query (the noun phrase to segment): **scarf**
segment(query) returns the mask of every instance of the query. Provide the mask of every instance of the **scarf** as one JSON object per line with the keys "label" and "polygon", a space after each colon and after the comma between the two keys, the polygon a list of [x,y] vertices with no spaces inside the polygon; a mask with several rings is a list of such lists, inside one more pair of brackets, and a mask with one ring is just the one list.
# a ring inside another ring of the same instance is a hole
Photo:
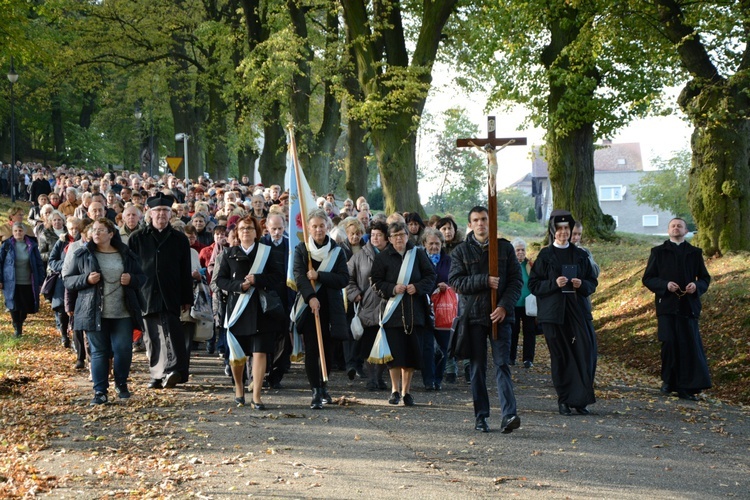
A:
{"label": "scarf", "polygon": [[328,254],[331,248],[331,242],[330,238],[326,237],[326,243],[319,249],[311,235],[308,239],[308,249],[310,253],[312,259],[318,262],[322,262]]}

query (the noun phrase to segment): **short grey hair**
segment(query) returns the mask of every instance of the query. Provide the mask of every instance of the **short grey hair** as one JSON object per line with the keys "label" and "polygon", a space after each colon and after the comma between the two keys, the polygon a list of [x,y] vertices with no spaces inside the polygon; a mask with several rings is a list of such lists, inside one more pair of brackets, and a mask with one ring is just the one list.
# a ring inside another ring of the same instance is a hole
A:
{"label": "short grey hair", "polygon": [[515,249],[521,245],[524,249],[527,248],[527,244],[523,239],[519,238],[516,238],[511,241],[512,246]]}
{"label": "short grey hair", "polygon": [[423,232],[421,239],[422,246],[426,246],[427,238],[430,237],[436,237],[441,242],[441,246],[445,246],[445,241],[444,236],[442,232],[432,227],[426,227]]}
{"label": "short grey hair", "polygon": [[306,218],[307,222],[311,221],[314,218],[319,218],[325,221],[329,221],[330,219],[327,214],[323,209],[317,208],[312,210],[308,213],[307,220]]}

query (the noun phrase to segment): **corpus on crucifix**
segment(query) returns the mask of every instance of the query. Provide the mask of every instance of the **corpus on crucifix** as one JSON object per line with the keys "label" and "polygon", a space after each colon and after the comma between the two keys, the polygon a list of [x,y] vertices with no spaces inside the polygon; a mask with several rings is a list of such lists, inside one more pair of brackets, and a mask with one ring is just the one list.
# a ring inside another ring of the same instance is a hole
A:
{"label": "corpus on crucifix", "polygon": [[[486,155],[488,172],[488,204],[489,226],[489,274],[493,277],[498,277],[497,234],[497,211],[496,180],[498,168],[497,152],[510,145],[527,145],[526,137],[512,138],[496,138],[496,120],[494,116],[487,116],[488,137],[484,138],[475,138],[457,139],[456,147],[473,147]],[[497,306],[497,291],[493,288],[491,292],[492,309]],[[493,339],[497,339],[497,324],[492,322],[492,331]]]}

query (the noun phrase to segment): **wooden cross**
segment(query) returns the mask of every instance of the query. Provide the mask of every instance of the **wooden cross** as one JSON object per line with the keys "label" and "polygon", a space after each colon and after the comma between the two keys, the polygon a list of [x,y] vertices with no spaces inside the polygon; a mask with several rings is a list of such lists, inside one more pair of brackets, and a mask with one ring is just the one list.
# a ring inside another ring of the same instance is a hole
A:
{"label": "wooden cross", "polygon": [[[527,145],[526,137],[512,138],[496,138],[496,120],[494,116],[487,116],[487,122],[488,134],[487,138],[456,139],[456,147],[473,147],[480,150],[486,154],[488,165],[488,206],[489,228],[489,276],[498,277],[497,210],[496,183],[497,166],[498,168],[496,152],[509,145]],[[497,304],[497,290],[491,289],[491,301],[493,311]],[[497,340],[497,323],[492,323],[492,338]]]}

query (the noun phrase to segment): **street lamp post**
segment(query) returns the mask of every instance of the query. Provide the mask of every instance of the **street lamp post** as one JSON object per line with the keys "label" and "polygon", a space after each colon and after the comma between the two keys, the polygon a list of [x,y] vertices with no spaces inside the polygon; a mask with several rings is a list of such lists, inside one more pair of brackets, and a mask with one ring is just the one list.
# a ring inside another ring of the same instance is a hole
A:
{"label": "street lamp post", "polygon": [[175,135],[175,141],[182,141],[184,145],[184,161],[185,171],[184,178],[185,184],[187,187],[188,177],[188,141],[190,137],[188,134],[183,133],[179,133]]}
{"label": "street lamp post", "polygon": [[15,188],[16,190],[15,181],[16,183],[15,174],[15,165],[16,161],[15,156],[15,125],[14,102],[14,95],[13,88],[19,76],[14,69],[13,57],[11,56],[10,70],[7,76],[10,83],[11,122],[11,157],[10,180],[11,203],[15,203],[16,199]]}

